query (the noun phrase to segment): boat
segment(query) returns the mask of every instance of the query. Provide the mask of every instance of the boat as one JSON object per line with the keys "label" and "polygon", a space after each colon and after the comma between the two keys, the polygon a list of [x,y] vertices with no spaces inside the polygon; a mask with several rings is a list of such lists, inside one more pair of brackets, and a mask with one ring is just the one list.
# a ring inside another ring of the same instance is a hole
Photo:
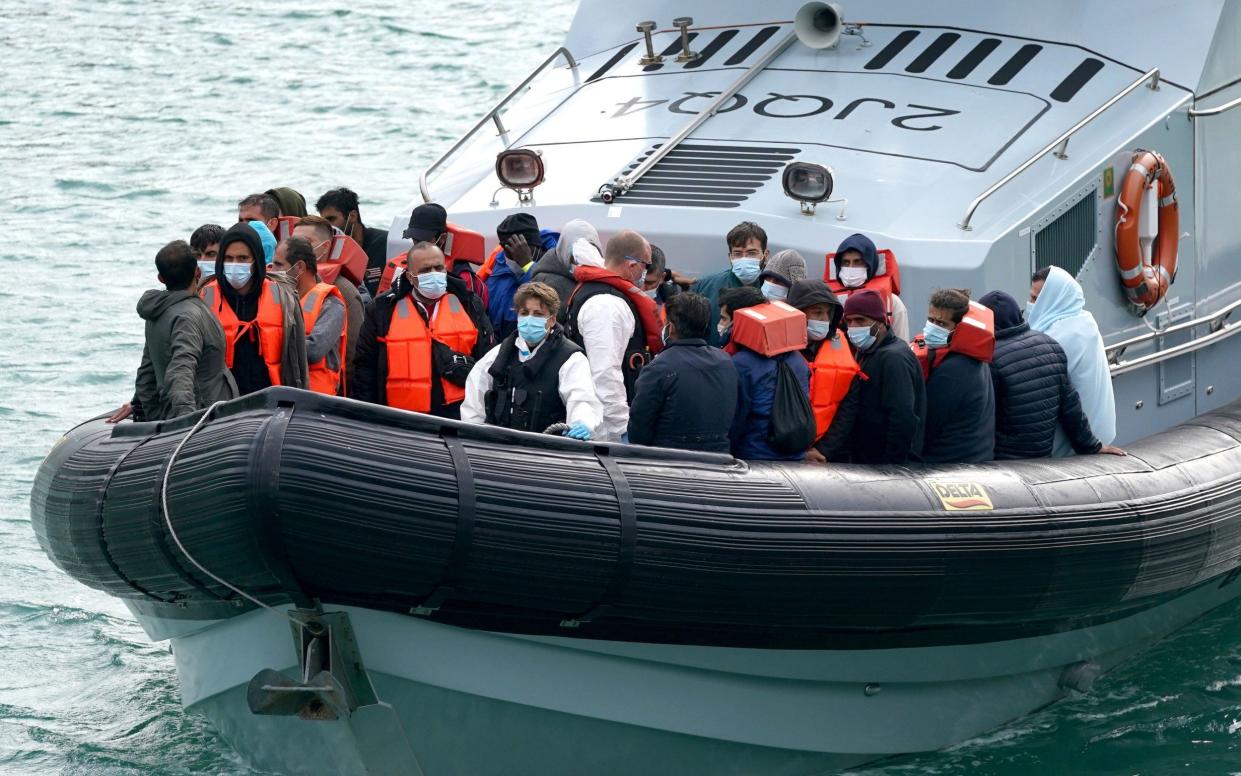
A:
{"label": "boat", "polygon": [[[564,44],[420,175],[416,199],[394,219],[390,255],[415,203],[441,201],[460,228],[488,235],[504,215],[529,209],[547,227],[582,216],[607,233],[634,227],[663,248],[678,271],[710,272],[723,264],[723,233],[743,218],[763,223],[777,246],[821,257],[860,230],[901,262],[902,297],[915,312],[936,285],[1023,292],[1035,267],[1058,266],[1077,277],[1109,348],[1123,456],[1100,456],[949,466],[816,466],[572,440],[467,424],[278,387],[169,422],[108,424],[97,418],[69,431],[43,461],[32,492],[32,526],[49,557],[75,579],[124,601],[151,639],[171,641],[185,707],[203,714],[256,767],[287,774],[827,773],[892,755],[950,747],[1093,685],[1109,669],[1241,592],[1241,343],[1232,314],[1241,304],[1241,225],[1235,219],[1241,89],[1241,3],[1051,3],[1022,8],[962,0],[933,4],[894,0],[867,4],[864,20],[826,3],[683,2],[671,27],[646,21],[667,13],[663,4],[584,1]],[[1148,150],[1177,175],[1176,197],[1129,183]],[[1149,217],[1177,208],[1176,233],[1160,224],[1118,232],[1125,201]],[[1127,259],[1149,268],[1159,291],[1127,284]],[[1171,19],[1158,46],[1142,45],[1153,19]],[[789,182],[792,168],[827,186],[812,193]]]}

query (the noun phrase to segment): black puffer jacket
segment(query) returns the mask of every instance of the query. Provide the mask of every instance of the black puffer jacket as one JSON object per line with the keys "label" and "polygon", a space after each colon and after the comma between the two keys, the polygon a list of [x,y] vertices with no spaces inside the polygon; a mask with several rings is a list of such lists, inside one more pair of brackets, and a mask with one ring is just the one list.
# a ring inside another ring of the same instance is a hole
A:
{"label": "black puffer jacket", "polygon": [[995,459],[1045,458],[1052,454],[1057,424],[1062,424],[1067,437],[1079,454],[1097,453],[1102,446],[1092,432],[1076,391],[1068,376],[1066,355],[1060,345],[1047,334],[1029,329],[1014,298],[1003,292],[993,290],[979,301],[994,311],[997,331],[994,357],[990,367],[995,390]]}
{"label": "black puffer jacket", "polygon": [[1082,410],[1079,396],[1069,380],[1066,355],[1058,343],[1048,335],[1030,329],[1026,322],[998,331],[991,373],[995,388],[996,430],[995,459],[1047,458],[1052,452],[1057,424],[1062,424],[1076,451],[1081,454],[1097,453],[1101,446],[1091,431],[1088,420]]}

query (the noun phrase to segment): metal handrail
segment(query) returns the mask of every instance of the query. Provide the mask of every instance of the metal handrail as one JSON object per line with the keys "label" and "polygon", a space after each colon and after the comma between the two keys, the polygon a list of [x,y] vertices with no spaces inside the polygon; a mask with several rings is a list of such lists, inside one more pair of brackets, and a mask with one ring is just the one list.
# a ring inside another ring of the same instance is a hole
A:
{"label": "metal handrail", "polygon": [[1228,111],[1241,105],[1241,96],[1228,102],[1218,106],[1200,110],[1192,109],[1187,112],[1190,117],[1205,117],[1214,116]]}
{"label": "metal handrail", "polygon": [[[1229,317],[1241,307],[1241,299],[1213,313],[1160,330],[1147,333],[1105,348],[1113,377],[1199,350],[1231,336],[1241,330],[1241,321],[1228,321]],[[1210,326],[1210,333],[1191,341],[1126,361],[1121,360],[1125,351],[1130,347],[1204,325]]]}
{"label": "metal handrail", "polygon": [[433,173],[469,140],[489,121],[494,121],[500,136],[506,135],[508,130],[500,119],[499,113],[504,107],[557,59],[562,55],[577,79],[579,63],[567,48],[562,46],[554,52],[519,84],[512,89],[463,136],[446,152],[420,173],[419,182],[420,193],[425,203],[433,202],[428,186],[428,176]]}
{"label": "metal handrail", "polygon": [[780,41],[726,89],[674,136],[665,143],[628,174],[619,176],[599,188],[600,198],[606,203],[612,202],[615,196],[625,194],[660,161],[669,153],[680,145],[691,134],[716,113],[718,109],[731,99],[759,73],[778,57],[797,37],[796,32],[789,32],[784,39]]}
{"label": "metal handrail", "polygon": [[1032,156],[1011,172],[1006,175],[973,200],[966,210],[963,219],[958,225],[961,230],[971,231],[970,223],[975,212],[982,203],[1050,152],[1055,151],[1058,158],[1067,158],[1067,145],[1071,136],[1091,122],[1122,99],[1149,81],[1149,88],[1155,91],[1159,89],[1160,72],[1159,68],[1153,68],[1108,100]]}

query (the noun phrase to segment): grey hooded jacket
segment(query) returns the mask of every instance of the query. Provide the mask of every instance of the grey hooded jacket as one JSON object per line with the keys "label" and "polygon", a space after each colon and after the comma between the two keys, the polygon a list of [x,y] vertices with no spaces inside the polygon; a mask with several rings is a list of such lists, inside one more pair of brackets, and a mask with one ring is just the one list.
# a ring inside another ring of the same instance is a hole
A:
{"label": "grey hooded jacket", "polygon": [[570,296],[578,284],[573,275],[572,246],[579,239],[585,238],[603,253],[597,230],[589,223],[581,219],[574,219],[565,224],[561,230],[559,242],[554,249],[545,252],[532,269],[531,282],[542,282],[552,287],[560,297],[562,309],[566,307]]}
{"label": "grey hooded jacket", "polygon": [[150,421],[174,418],[209,406],[216,401],[229,400],[237,396],[237,387],[225,363],[225,344],[221,326],[206,304],[198,297],[186,291],[150,290],[143,294],[137,306],[138,313],[145,321],[145,343],[132,402],[135,419]]}

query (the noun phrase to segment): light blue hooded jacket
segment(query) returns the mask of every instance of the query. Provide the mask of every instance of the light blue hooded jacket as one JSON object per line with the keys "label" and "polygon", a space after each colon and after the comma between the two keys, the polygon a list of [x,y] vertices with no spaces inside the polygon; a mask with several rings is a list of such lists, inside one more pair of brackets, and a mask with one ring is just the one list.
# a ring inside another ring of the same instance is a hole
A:
{"label": "light blue hooded jacket", "polygon": [[[1067,356],[1070,380],[1080,397],[1083,410],[1089,420],[1091,429],[1100,442],[1108,445],[1116,438],[1116,417],[1114,393],[1103,340],[1093,316],[1084,309],[1084,294],[1082,288],[1068,272],[1057,267],[1052,267],[1036,302],[1028,310],[1028,321],[1031,328],[1046,333],[1059,343]],[[1057,428],[1053,456],[1072,456],[1073,449],[1062,428]]]}

